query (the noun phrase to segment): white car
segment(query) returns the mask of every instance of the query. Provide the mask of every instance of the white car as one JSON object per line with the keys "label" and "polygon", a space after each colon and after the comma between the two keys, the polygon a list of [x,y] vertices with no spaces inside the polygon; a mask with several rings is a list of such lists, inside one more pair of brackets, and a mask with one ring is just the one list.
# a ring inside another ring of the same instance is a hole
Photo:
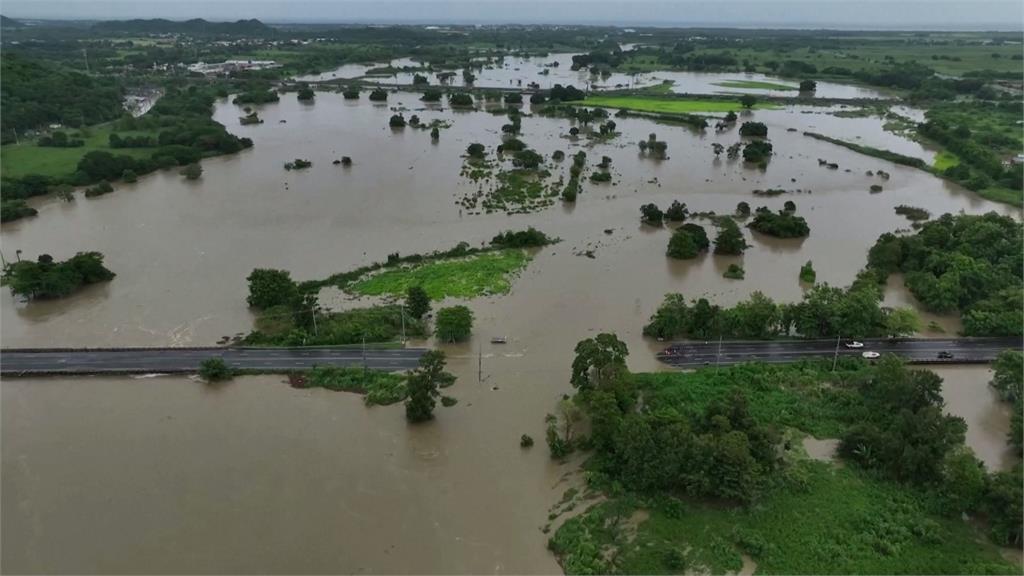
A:
{"label": "white car", "polygon": [[864,346],[865,345],[861,342],[857,341],[850,341],[845,343],[845,348],[856,349],[863,348]]}
{"label": "white car", "polygon": [[880,357],[880,353],[872,351],[866,351],[862,353],[862,357],[866,359],[876,359]]}

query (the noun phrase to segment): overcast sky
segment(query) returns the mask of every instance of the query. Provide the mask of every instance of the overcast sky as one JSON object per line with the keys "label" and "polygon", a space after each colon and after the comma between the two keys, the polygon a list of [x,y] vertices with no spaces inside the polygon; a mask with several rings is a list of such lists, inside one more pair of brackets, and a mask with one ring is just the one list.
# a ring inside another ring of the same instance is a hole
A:
{"label": "overcast sky", "polygon": [[376,0],[38,0],[3,0],[0,9],[5,16],[17,18],[74,19],[113,19],[150,18],[228,20],[255,18],[268,22],[339,23],[351,22],[402,23],[559,23],[680,26],[907,29],[954,29],[1021,30],[1024,13],[1021,0],[637,0],[630,1],[590,0]]}

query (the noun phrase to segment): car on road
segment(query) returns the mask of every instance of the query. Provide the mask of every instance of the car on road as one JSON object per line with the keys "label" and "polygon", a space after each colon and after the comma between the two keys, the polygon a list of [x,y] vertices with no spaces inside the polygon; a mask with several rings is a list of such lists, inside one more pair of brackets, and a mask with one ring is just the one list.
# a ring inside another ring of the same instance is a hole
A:
{"label": "car on road", "polygon": [[845,348],[856,349],[863,348],[864,346],[865,345],[861,342],[857,341],[849,341],[845,343]]}
{"label": "car on road", "polygon": [[866,359],[876,359],[880,357],[880,353],[872,351],[866,351],[862,353],[862,357]]}
{"label": "car on road", "polygon": [[941,351],[937,353],[937,358],[942,359],[952,359],[954,356],[951,352],[947,351]]}

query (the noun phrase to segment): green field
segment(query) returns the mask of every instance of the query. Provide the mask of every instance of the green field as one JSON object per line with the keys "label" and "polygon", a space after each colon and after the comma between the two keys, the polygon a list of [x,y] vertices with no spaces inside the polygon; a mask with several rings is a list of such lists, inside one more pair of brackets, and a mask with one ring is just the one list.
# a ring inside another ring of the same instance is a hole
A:
{"label": "green field", "polygon": [[796,91],[800,89],[796,86],[788,85],[770,82],[742,80],[727,80],[720,82],[714,83],[714,85],[727,88],[752,89],[775,90],[781,90]]}
{"label": "green field", "polygon": [[[85,137],[81,137],[85,142],[85,146],[73,148],[38,147],[34,140],[13,144],[5,145],[0,148],[0,170],[5,177],[19,177],[29,174],[39,174],[54,177],[66,176],[75,172],[78,162],[86,153],[96,150],[103,150],[118,154],[128,155],[137,158],[149,157],[156,148],[131,148],[111,149],[108,144],[108,138],[113,129],[111,123],[87,128]],[[130,131],[117,131],[122,136],[136,136],[149,133]],[[77,138],[80,130],[67,130],[70,137]]]}
{"label": "green field", "polygon": [[[585,104],[593,106],[659,113],[725,113],[731,111],[740,111],[742,107],[739,101],[721,100],[674,99],[631,96],[591,96],[586,98]],[[756,103],[754,109],[775,109],[781,106],[769,103]]]}
{"label": "green field", "polygon": [[464,258],[439,260],[389,269],[367,276],[348,285],[346,291],[362,295],[380,295],[403,296],[410,286],[421,286],[432,299],[442,299],[447,297],[470,298],[483,295],[507,293],[511,287],[510,278],[529,263],[530,257],[524,250],[510,249],[484,253]]}

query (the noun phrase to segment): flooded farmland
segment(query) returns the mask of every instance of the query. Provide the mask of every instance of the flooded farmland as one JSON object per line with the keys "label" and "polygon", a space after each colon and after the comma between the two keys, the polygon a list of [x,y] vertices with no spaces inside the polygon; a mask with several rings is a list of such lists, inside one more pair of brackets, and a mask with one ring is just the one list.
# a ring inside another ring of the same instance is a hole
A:
{"label": "flooded farmland", "polygon": [[[799,267],[811,259],[820,281],[845,286],[865,263],[867,249],[879,234],[910,226],[893,208],[902,203],[941,212],[1017,213],[927,174],[804,137],[804,129],[850,140],[857,136],[898,152],[918,145],[881,129],[879,118],[839,118],[793,109],[749,113],[767,126],[776,154],[764,172],[712,155],[711,144],[737,142],[737,133],[702,133],[637,118],[615,119],[622,134],[604,144],[569,137],[570,120],[525,116],[521,138],[540,153],[587,151],[590,167],[604,155],[612,158],[612,184],[585,184],[578,201],[528,214],[468,214],[455,203],[480,186],[459,175],[468,143],[482,142],[491,153],[500,141],[504,116],[426,107],[412,94],[392,94],[386,106],[319,92],[314,105],[299,104],[292,94],[259,109],[264,125],[239,126],[240,108],[221,100],[214,118],[256,145],[240,154],[204,160],[202,179],[189,183],[174,171],[157,173],[100,198],[38,202],[39,217],[2,226],[4,255],[69,257],[77,250],[100,250],[118,278],[65,299],[26,305],[0,293],[3,346],[213,345],[219,338],[252,329],[244,278],[256,267],[288,268],[297,279],[319,278],[387,257],[487,241],[499,231],[533,226],[563,240],[538,252],[507,295],[471,300],[477,321],[472,342],[444,347],[459,381],[448,393],[460,400],[428,426],[409,427],[399,407],[366,408],[356,395],[290,388],[277,377],[246,377],[212,388],[182,377],[4,380],[2,394],[4,571],[12,572],[141,572],[307,572],[550,573],[559,570],[539,529],[576,467],[551,463],[543,446],[521,450],[519,435],[543,436],[543,416],[568,388],[570,353],[578,340],[602,331],[615,331],[629,345],[631,370],[656,370],[656,343],[642,339],[640,328],[668,291],[713,298],[727,305],[757,290],[784,302],[800,298]],[[639,225],[639,206],[652,201],[664,207],[677,198],[694,211],[732,212],[739,201],[777,209],[792,199],[812,229],[806,240],[779,240],[745,232],[752,246],[742,257],[704,257],[682,263],[664,257],[669,231]],[[1006,462],[1000,432],[1009,416],[983,393],[986,370],[945,370],[948,408],[969,420],[968,442],[989,466]],[[394,107],[452,123],[433,144],[427,131],[387,127]],[[669,144],[667,161],[641,157],[635,143],[653,132]],[[746,268],[746,281],[726,280],[721,273],[737,260]],[[892,174],[881,193],[868,192],[878,168]],[[282,165],[297,157],[314,162],[308,171],[285,171]],[[887,299],[914,304],[898,284],[890,284]],[[781,187],[794,192],[764,199],[750,192]],[[331,165],[344,154],[353,157],[352,167]],[[488,343],[495,334],[509,337],[506,346]],[[819,166],[819,157],[838,164],[838,171]]]}

